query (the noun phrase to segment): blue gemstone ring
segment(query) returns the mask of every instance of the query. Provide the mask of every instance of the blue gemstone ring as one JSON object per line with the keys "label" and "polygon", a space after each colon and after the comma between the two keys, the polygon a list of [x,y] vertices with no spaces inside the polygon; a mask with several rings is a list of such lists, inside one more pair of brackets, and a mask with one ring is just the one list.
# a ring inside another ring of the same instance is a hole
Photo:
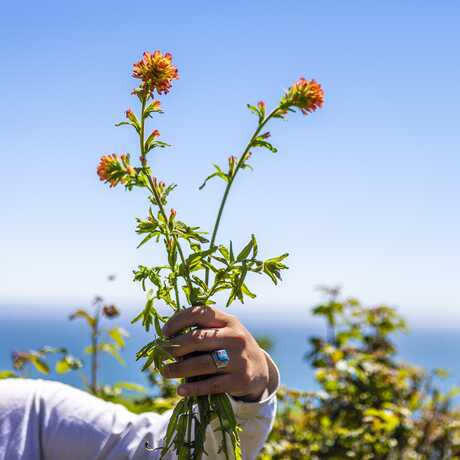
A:
{"label": "blue gemstone ring", "polygon": [[211,352],[211,355],[215,364],[218,369],[221,369],[227,367],[230,361],[230,358],[228,353],[226,349],[222,349]]}

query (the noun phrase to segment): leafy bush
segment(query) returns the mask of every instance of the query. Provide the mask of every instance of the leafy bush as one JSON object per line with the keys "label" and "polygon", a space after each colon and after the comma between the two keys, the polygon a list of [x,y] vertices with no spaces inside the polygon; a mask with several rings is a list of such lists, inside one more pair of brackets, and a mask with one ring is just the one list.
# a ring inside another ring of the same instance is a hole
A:
{"label": "leafy bush", "polygon": [[394,333],[405,329],[405,323],[395,310],[385,305],[369,308],[365,307],[356,299],[341,300],[339,289],[322,288],[328,299],[314,308],[312,313],[325,319],[327,326],[327,336],[310,338],[311,350],[306,357],[316,371],[315,376],[321,390],[303,393],[287,389],[280,391],[280,411],[273,430],[261,456],[260,460],[277,459],[325,459],[332,460],[355,459],[364,460],[369,459],[446,460],[460,459],[460,411],[451,409],[452,401],[459,390],[453,389],[449,394],[442,394],[433,383],[435,378],[445,376],[441,369],[427,375],[421,368],[395,360],[396,349],[391,339]]}

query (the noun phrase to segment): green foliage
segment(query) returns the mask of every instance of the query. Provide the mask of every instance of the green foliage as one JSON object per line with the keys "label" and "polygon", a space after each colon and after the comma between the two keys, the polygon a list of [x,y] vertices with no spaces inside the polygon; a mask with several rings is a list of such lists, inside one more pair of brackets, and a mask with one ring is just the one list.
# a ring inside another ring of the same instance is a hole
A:
{"label": "green foliage", "polygon": [[444,373],[437,371],[428,375],[420,368],[397,361],[395,357],[396,349],[392,339],[393,334],[405,329],[405,323],[393,308],[384,305],[365,307],[356,299],[340,299],[338,289],[323,289],[328,296],[327,301],[315,307],[312,313],[325,319],[328,328],[326,337],[314,337],[310,339],[311,349],[307,357],[316,371],[316,379],[320,387],[319,391],[304,393],[283,389],[280,393],[281,409],[273,430],[261,456],[261,460],[319,459],[340,460],[344,459],[411,460],[451,460],[460,458],[460,412],[450,408],[457,389],[443,396],[433,383],[434,374],[441,378]]}
{"label": "green foliage", "polygon": [[53,355],[57,357],[55,365],[55,371],[59,374],[63,374],[73,370],[77,370],[82,368],[83,364],[81,360],[69,354],[66,348],[58,348],[45,346],[37,350],[21,351],[16,351],[12,353],[12,364],[15,371],[5,371],[3,378],[18,376],[25,377],[29,375],[29,368],[35,369],[38,373],[48,375],[51,371],[50,365],[48,361],[50,356]]}
{"label": "green foliage", "polygon": [[[119,352],[125,347],[125,339],[128,335],[127,331],[119,327],[114,327],[107,329],[101,327],[101,321],[105,318],[111,320],[119,315],[119,309],[114,305],[103,305],[103,298],[96,296],[93,302],[93,312],[91,313],[82,308],[78,309],[69,316],[70,321],[79,318],[85,320],[89,330],[90,344],[84,348],[84,353],[90,355],[91,361],[91,370],[89,379],[85,379],[94,395],[101,391],[98,382],[99,358],[101,353],[108,354],[118,361],[122,366],[126,363]],[[56,369],[58,373],[64,373],[68,371],[70,364],[67,360],[61,360],[58,367]],[[113,281],[115,277],[109,277],[108,281]]]}
{"label": "green foliage", "polygon": [[[99,357],[101,352],[110,354],[122,365],[126,364],[120,353],[126,345],[126,339],[130,336],[126,330],[117,326],[107,329],[101,327],[101,318],[111,319],[120,315],[119,309],[113,305],[103,305],[103,298],[96,296],[93,303],[94,313],[90,313],[84,309],[78,309],[68,317],[71,321],[77,318],[83,319],[89,329],[92,344],[85,347],[83,352],[90,355],[91,364],[88,378],[83,372],[81,374],[85,387],[97,397],[122,404],[137,413],[150,410],[162,412],[173,407],[178,398],[176,392],[176,384],[172,381],[166,380],[152,368],[146,368],[148,382],[157,390],[158,398],[150,397],[143,386],[136,383],[122,381],[111,385],[105,384],[98,381],[97,374],[101,364]],[[58,380],[60,376],[71,371],[84,370],[85,362],[74,356],[64,347],[44,346],[36,350],[22,351],[14,351],[11,356],[13,370],[0,370],[0,380],[9,378],[24,377],[31,378],[38,374],[52,375],[53,367],[50,361],[54,357],[54,378]],[[113,341],[99,341],[104,335]],[[108,279],[112,281],[116,278],[112,275]],[[132,396],[137,393],[143,396]],[[34,375],[31,371],[36,371]]]}

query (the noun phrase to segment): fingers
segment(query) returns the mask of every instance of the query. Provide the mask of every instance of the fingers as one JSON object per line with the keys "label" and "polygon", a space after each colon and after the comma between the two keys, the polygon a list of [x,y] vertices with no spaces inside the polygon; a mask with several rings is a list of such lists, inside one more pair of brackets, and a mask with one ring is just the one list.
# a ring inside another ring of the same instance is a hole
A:
{"label": "fingers", "polygon": [[229,323],[231,316],[216,309],[209,307],[190,307],[190,308],[178,311],[167,321],[163,327],[163,333],[167,336],[173,336],[188,327],[197,326],[203,328],[220,328],[225,326]]}
{"label": "fingers", "polygon": [[179,395],[184,396],[199,396],[211,394],[216,394],[227,393],[232,387],[232,377],[229,375],[218,375],[218,376],[207,378],[209,379],[194,382],[190,382],[182,384],[178,387],[178,391]]}
{"label": "fingers", "polygon": [[215,374],[217,373],[217,369],[211,354],[206,353],[202,355],[196,356],[174,363],[165,366],[163,370],[163,375],[168,378],[183,378],[207,375]]}
{"label": "fingers", "polygon": [[194,352],[200,352],[211,351],[226,347],[228,340],[226,337],[226,328],[219,329],[197,329],[189,333],[180,335],[169,340],[166,346],[169,353],[176,359]]}

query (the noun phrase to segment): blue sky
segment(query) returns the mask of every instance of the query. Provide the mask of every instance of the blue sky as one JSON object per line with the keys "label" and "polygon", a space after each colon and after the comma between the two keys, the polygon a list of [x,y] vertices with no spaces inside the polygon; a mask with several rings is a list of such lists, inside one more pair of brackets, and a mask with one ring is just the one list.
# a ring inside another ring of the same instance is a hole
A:
{"label": "blue sky", "polygon": [[[130,78],[131,66],[146,49],[171,51],[182,77],[162,102],[166,113],[152,123],[174,147],[158,154],[154,162],[157,176],[179,184],[172,201],[182,219],[209,229],[223,186],[217,181],[200,193],[197,188],[215,162],[223,164],[228,155],[240,152],[256,122],[244,105],[262,99],[274,105],[284,90],[301,75],[321,81],[327,95],[324,109],[307,117],[294,113],[287,122],[274,122],[270,129],[279,153],[274,156],[262,150],[253,157],[254,173],[245,172],[238,179],[223,221],[221,240],[242,243],[254,231],[266,256],[290,252],[290,271],[277,289],[264,280],[254,279],[253,286],[259,296],[254,304],[244,307],[258,315],[267,310],[273,318],[304,310],[317,299],[316,284],[341,284],[346,292],[372,303],[383,301],[398,306],[409,319],[431,325],[460,325],[458,282],[460,273],[459,152],[460,63],[458,59],[460,6],[459,2],[399,1],[317,1],[285,1],[181,2],[13,2],[3,5],[0,20],[0,99],[0,155],[3,174],[0,183],[0,305],[53,309],[89,301],[95,292],[105,294],[125,305],[138,306],[144,296],[131,281],[131,270],[140,263],[155,263],[159,256],[154,247],[135,250],[134,216],[144,216],[146,204],[142,192],[130,193],[105,188],[94,172],[101,154],[127,151],[136,154],[137,141],[131,130],[113,127],[127,107],[137,108],[130,92],[136,82]],[[104,280],[108,273],[117,273],[117,282],[109,289]]]}

